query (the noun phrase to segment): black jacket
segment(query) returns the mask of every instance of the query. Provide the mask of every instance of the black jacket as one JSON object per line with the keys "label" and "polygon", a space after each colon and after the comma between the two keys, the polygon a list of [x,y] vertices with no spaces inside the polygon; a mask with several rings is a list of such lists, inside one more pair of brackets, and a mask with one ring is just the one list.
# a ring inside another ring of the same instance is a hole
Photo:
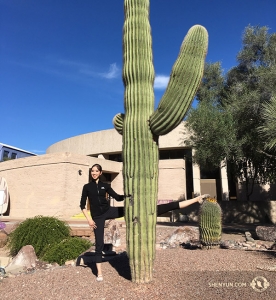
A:
{"label": "black jacket", "polygon": [[91,214],[92,217],[101,215],[105,213],[109,208],[110,204],[106,197],[107,195],[105,194],[109,194],[112,197],[116,199],[117,201],[121,201],[125,200],[123,195],[119,195],[111,188],[109,184],[99,181],[98,184],[94,181],[92,181],[89,183],[84,185],[83,188],[80,204],[80,208],[83,209],[86,207],[87,196],[88,197],[90,206],[90,210]]}

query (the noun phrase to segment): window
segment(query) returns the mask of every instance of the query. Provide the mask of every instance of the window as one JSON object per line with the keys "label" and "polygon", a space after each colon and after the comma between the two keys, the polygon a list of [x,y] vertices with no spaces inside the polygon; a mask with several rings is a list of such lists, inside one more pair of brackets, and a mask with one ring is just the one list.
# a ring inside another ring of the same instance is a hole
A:
{"label": "window", "polygon": [[187,149],[172,149],[168,150],[160,150],[159,153],[159,158],[160,160],[175,159],[184,159],[187,155],[191,150]]}
{"label": "window", "polygon": [[17,153],[12,153],[11,155],[11,159],[16,159],[17,157]]}
{"label": "window", "polygon": [[9,151],[5,150],[4,149],[3,156],[3,160],[7,159],[8,157],[9,159]]}
{"label": "window", "polygon": [[122,154],[120,153],[116,154],[110,154],[109,156],[109,160],[120,162],[122,162]]}

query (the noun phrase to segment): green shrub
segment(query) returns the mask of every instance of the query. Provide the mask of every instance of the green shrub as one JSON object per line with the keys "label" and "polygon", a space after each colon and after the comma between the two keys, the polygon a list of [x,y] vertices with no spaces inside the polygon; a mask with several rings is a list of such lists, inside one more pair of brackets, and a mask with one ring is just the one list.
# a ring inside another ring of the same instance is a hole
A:
{"label": "green shrub", "polygon": [[93,245],[90,241],[77,237],[72,237],[67,239],[66,239],[55,245],[47,247],[47,251],[46,249],[44,256],[43,254],[42,260],[50,263],[56,262],[60,265],[62,265],[68,260],[76,259],[80,254],[88,249]]}
{"label": "green shrub", "polygon": [[65,239],[70,237],[70,228],[65,222],[53,217],[35,216],[37,217],[27,219],[19,224],[17,228],[10,234],[7,245],[9,249],[12,256],[15,256],[20,250],[24,246],[28,245],[32,245],[38,258],[42,257],[44,249],[48,246],[56,244]]}

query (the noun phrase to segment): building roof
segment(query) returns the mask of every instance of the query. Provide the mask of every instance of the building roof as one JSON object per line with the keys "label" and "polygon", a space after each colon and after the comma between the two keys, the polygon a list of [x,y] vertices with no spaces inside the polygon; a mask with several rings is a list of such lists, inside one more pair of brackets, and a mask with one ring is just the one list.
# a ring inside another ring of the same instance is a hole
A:
{"label": "building roof", "polygon": [[38,155],[37,154],[24,150],[10,145],[2,143],[0,143],[0,148],[4,147],[3,146],[11,149],[19,151],[30,154],[34,155]]}
{"label": "building roof", "polygon": [[[50,146],[46,150],[47,154],[51,153],[62,152],[68,152],[86,155],[91,156],[99,154],[103,154],[122,153],[122,136],[114,129],[108,129],[106,130],[92,132],[72,137],[58,142]],[[160,136],[159,141],[159,149],[175,149],[180,148],[187,147],[184,143],[185,138],[187,137],[187,133],[184,134],[184,121],[172,131],[166,135]]]}

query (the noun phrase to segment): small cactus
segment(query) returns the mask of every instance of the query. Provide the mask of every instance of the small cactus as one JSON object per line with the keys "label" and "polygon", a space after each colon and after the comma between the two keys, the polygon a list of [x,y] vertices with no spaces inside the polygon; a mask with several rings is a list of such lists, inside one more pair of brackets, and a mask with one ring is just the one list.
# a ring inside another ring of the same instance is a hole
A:
{"label": "small cactus", "polygon": [[212,198],[207,198],[203,203],[200,208],[199,217],[199,224],[200,240],[202,247],[208,249],[216,247],[220,245],[222,229],[222,215],[221,208],[216,199]]}

